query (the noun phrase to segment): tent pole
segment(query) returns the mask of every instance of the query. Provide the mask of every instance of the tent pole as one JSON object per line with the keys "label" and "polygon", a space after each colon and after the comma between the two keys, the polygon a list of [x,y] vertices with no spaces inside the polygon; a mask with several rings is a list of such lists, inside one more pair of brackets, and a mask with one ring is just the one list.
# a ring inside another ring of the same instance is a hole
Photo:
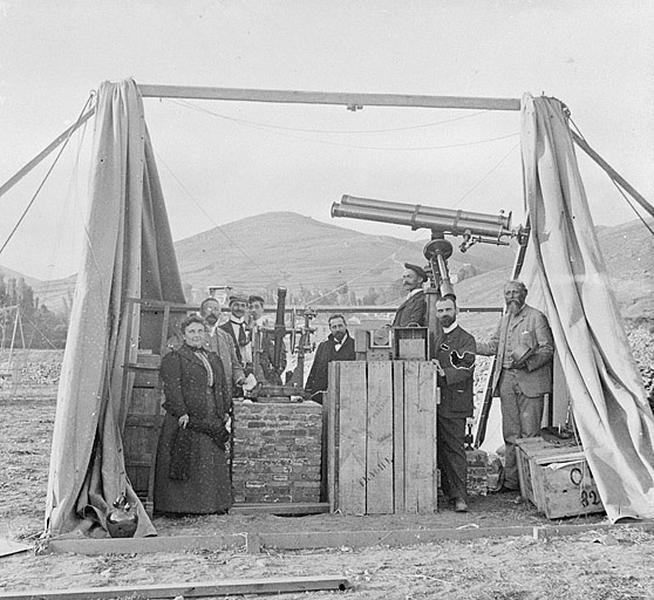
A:
{"label": "tent pole", "polygon": [[586,141],[573,131],[570,131],[573,139],[576,144],[591,158],[639,204],[650,216],[654,217],[654,207],[640,194],[616,171],[594,150],[590,147]]}
{"label": "tent pole", "polygon": [[343,105],[354,111],[365,106],[381,106],[495,110],[520,111],[520,99],[506,98],[468,97],[391,94],[320,92],[306,91],[224,88],[188,86],[136,84],[142,97],[218,100],[259,102]]}
{"label": "tent pole", "polygon": [[26,175],[41,162],[81,126],[88,121],[95,112],[95,108],[93,106],[72,125],[62,133],[42,151],[24,166],[14,175],[7,180],[0,188],[0,197],[8,191],[22,179]]}

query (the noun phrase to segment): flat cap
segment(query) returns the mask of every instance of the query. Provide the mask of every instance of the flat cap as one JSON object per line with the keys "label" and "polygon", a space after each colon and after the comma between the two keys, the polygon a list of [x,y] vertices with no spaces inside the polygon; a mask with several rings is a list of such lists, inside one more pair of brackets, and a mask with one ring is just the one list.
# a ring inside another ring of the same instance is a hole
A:
{"label": "flat cap", "polygon": [[248,303],[248,298],[246,295],[242,294],[232,294],[234,295],[230,295],[228,301],[228,305],[230,305],[235,302],[242,302],[246,304]]}
{"label": "flat cap", "polygon": [[265,302],[263,297],[259,295],[254,294],[249,296],[248,301],[249,303],[258,302],[259,302],[263,305]]}
{"label": "flat cap", "polygon": [[426,281],[428,278],[426,273],[424,269],[421,267],[417,265],[409,263],[404,263],[404,268],[413,271],[419,276],[422,278],[422,281]]}

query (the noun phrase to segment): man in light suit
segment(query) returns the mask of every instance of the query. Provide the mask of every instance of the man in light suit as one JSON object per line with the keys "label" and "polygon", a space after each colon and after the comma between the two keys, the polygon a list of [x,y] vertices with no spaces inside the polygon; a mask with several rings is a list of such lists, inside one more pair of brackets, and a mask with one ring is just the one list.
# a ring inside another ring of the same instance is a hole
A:
{"label": "man in light suit", "polygon": [[553,339],[547,319],[543,313],[525,303],[527,292],[526,286],[521,281],[513,280],[505,284],[504,293],[506,309],[497,330],[488,343],[477,342],[477,355],[496,355],[495,367],[492,376],[493,395],[499,394],[501,402],[503,436],[505,443],[505,479],[502,491],[513,491],[519,488],[515,441],[519,438],[536,436],[541,427],[545,394],[552,394],[552,382]]}
{"label": "man in light suit", "polygon": [[206,321],[208,330],[207,349],[218,354],[221,361],[226,378],[231,382],[233,393],[242,396],[242,391],[240,388],[245,381],[245,376],[243,368],[239,360],[232,337],[226,332],[218,326],[218,322],[221,310],[219,302],[213,297],[208,297],[200,304],[200,314]]}
{"label": "man in light suit", "polygon": [[398,309],[392,323],[392,327],[407,327],[411,325],[425,326],[426,322],[426,304],[424,292],[422,288],[423,283],[427,280],[427,274],[421,267],[408,263],[404,263],[405,270],[402,277],[402,287],[406,291],[407,296]]}

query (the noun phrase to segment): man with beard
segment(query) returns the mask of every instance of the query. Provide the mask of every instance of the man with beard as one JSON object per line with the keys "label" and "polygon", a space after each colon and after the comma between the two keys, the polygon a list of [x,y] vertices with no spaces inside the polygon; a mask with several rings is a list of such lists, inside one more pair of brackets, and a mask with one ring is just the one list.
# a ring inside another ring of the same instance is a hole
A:
{"label": "man with beard", "polygon": [[477,343],[477,353],[484,355],[496,355],[495,367],[492,376],[493,393],[500,396],[501,404],[503,437],[505,442],[505,477],[501,492],[517,491],[519,487],[515,443],[518,438],[536,436],[541,427],[545,394],[552,394],[552,371],[553,343],[551,331],[545,314],[526,304],[527,288],[521,281],[511,280],[505,285],[504,294],[506,309],[497,330],[488,343]]}
{"label": "man with beard", "polygon": [[240,395],[243,395],[239,388],[245,381],[245,375],[236,352],[235,346],[232,337],[218,326],[218,322],[221,310],[219,302],[214,297],[208,297],[200,304],[200,313],[207,323],[208,329],[208,336],[206,345],[207,349],[218,354],[222,363],[224,372],[228,381],[231,381],[233,390]]}
{"label": "man with beard", "polygon": [[405,270],[402,276],[402,287],[407,294],[406,298],[399,307],[392,323],[392,327],[424,326],[426,319],[426,307],[425,296],[421,285],[427,280],[427,274],[421,267],[408,263],[404,263]]}
{"label": "man with beard", "polygon": [[329,338],[318,345],[312,366],[304,389],[311,395],[311,399],[322,404],[322,395],[328,388],[328,364],[333,361],[348,361],[355,360],[355,349],[354,340],[349,336],[344,315],[337,314],[331,316],[328,321],[330,332]]}
{"label": "man with beard", "polygon": [[466,418],[473,415],[473,377],[475,361],[476,345],[474,337],[459,326],[456,320],[457,312],[456,300],[452,295],[437,299],[435,306],[436,316],[444,333],[439,337],[436,353],[441,399],[437,414],[437,460],[441,475],[441,486],[443,493],[456,512],[468,512],[466,489],[467,464],[464,446]]}

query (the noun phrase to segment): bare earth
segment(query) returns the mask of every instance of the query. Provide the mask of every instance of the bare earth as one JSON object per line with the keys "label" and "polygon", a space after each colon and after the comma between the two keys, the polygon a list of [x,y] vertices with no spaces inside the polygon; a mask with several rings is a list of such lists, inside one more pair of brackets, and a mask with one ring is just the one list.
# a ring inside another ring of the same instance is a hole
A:
{"label": "bare earth", "polygon": [[[306,575],[346,576],[355,588],[347,592],[316,592],[285,595],[289,598],[383,598],[387,600],[428,598],[507,599],[557,598],[617,600],[654,598],[654,534],[624,527],[607,532],[598,529],[575,536],[542,541],[526,537],[455,542],[449,541],[399,548],[383,546],[360,550],[348,548],[286,552],[264,551],[259,556],[237,551],[198,551],[175,554],[114,555],[88,557],[69,554],[38,555],[26,553],[0,558],[0,591],[47,590],[116,585],[179,583],[241,578]],[[4,417],[0,425],[0,537],[35,543],[41,531],[55,401],[50,397],[0,399]],[[154,522],[161,536],[221,532],[304,531],[406,529],[449,527],[550,524],[531,507],[510,495],[471,499],[471,513],[461,515],[445,509],[433,515],[403,515],[380,517],[346,517],[338,515],[291,517],[232,515],[172,520],[159,518]],[[603,517],[567,520],[572,523],[602,523]]]}

